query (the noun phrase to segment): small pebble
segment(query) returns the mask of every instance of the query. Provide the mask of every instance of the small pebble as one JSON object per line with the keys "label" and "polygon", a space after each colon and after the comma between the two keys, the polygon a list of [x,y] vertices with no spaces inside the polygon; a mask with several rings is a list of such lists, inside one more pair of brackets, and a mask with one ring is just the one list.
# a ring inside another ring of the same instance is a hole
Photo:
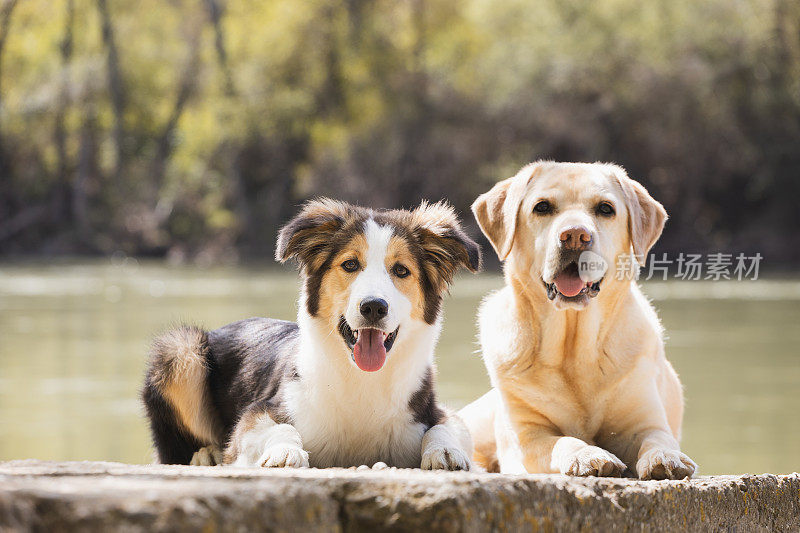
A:
{"label": "small pebble", "polygon": [[379,461],[374,464],[372,468],[374,470],[380,470],[387,469],[388,467],[388,465],[386,463],[382,462]]}
{"label": "small pebble", "polygon": [[355,470],[360,471],[370,470],[370,467],[366,465],[361,465]]}

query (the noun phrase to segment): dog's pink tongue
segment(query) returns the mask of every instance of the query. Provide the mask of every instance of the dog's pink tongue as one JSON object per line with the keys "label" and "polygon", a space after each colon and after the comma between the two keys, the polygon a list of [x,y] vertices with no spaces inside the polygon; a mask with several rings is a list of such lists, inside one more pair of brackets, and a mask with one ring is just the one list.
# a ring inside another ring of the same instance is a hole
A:
{"label": "dog's pink tongue", "polygon": [[380,370],[384,364],[386,359],[386,349],[383,343],[383,335],[381,331],[376,329],[360,329],[358,340],[353,349],[354,360],[359,368],[364,371],[373,372]]}
{"label": "dog's pink tongue", "polygon": [[580,277],[577,272],[574,272],[568,269],[565,269],[553,280],[559,292],[565,296],[570,297],[578,295],[585,285],[585,283]]}

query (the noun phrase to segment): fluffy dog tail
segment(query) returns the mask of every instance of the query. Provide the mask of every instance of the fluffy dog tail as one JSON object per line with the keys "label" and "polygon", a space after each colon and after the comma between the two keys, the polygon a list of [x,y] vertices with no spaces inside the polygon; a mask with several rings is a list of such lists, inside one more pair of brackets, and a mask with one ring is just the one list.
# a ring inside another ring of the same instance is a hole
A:
{"label": "fluffy dog tail", "polygon": [[142,397],[148,417],[159,462],[169,464],[189,464],[195,451],[207,445],[219,445],[222,438],[219,419],[212,402],[208,386],[209,380],[208,337],[204,330],[191,326],[180,326],[157,337],[152,344],[149,366],[146,375]]}

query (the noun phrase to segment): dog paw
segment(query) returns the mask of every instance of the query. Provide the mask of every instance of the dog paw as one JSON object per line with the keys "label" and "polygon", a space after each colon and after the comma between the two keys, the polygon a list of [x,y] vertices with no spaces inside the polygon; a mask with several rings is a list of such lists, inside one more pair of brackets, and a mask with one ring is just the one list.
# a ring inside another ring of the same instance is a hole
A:
{"label": "dog paw", "polygon": [[435,447],[425,451],[422,456],[421,464],[421,468],[425,470],[461,470],[468,471],[471,467],[471,462],[467,454],[458,448]]}
{"label": "dog paw", "polygon": [[587,446],[578,450],[562,464],[561,473],[576,476],[621,477],[627,466],[613,454],[597,446]]}
{"label": "dog paw", "polygon": [[275,445],[266,449],[260,459],[260,465],[263,467],[273,467],[280,468],[284,467],[305,468],[309,467],[308,453],[301,448],[294,446]]}
{"label": "dog paw", "polygon": [[223,462],[223,453],[219,448],[213,445],[209,445],[200,449],[194,453],[189,465],[198,466],[212,466],[221,465]]}
{"label": "dog paw", "polygon": [[639,478],[643,480],[682,479],[691,477],[697,469],[697,464],[686,455],[677,450],[673,450],[651,449],[643,454],[637,462],[636,467]]}

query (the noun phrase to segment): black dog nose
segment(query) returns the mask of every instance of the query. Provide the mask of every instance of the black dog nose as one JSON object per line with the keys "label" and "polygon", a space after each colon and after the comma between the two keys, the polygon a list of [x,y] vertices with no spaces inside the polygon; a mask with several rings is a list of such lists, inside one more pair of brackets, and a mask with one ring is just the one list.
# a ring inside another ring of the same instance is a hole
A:
{"label": "black dog nose", "polygon": [[378,298],[369,298],[361,301],[360,306],[360,312],[365,318],[373,320],[379,320],[386,316],[388,312],[388,304],[385,300]]}

